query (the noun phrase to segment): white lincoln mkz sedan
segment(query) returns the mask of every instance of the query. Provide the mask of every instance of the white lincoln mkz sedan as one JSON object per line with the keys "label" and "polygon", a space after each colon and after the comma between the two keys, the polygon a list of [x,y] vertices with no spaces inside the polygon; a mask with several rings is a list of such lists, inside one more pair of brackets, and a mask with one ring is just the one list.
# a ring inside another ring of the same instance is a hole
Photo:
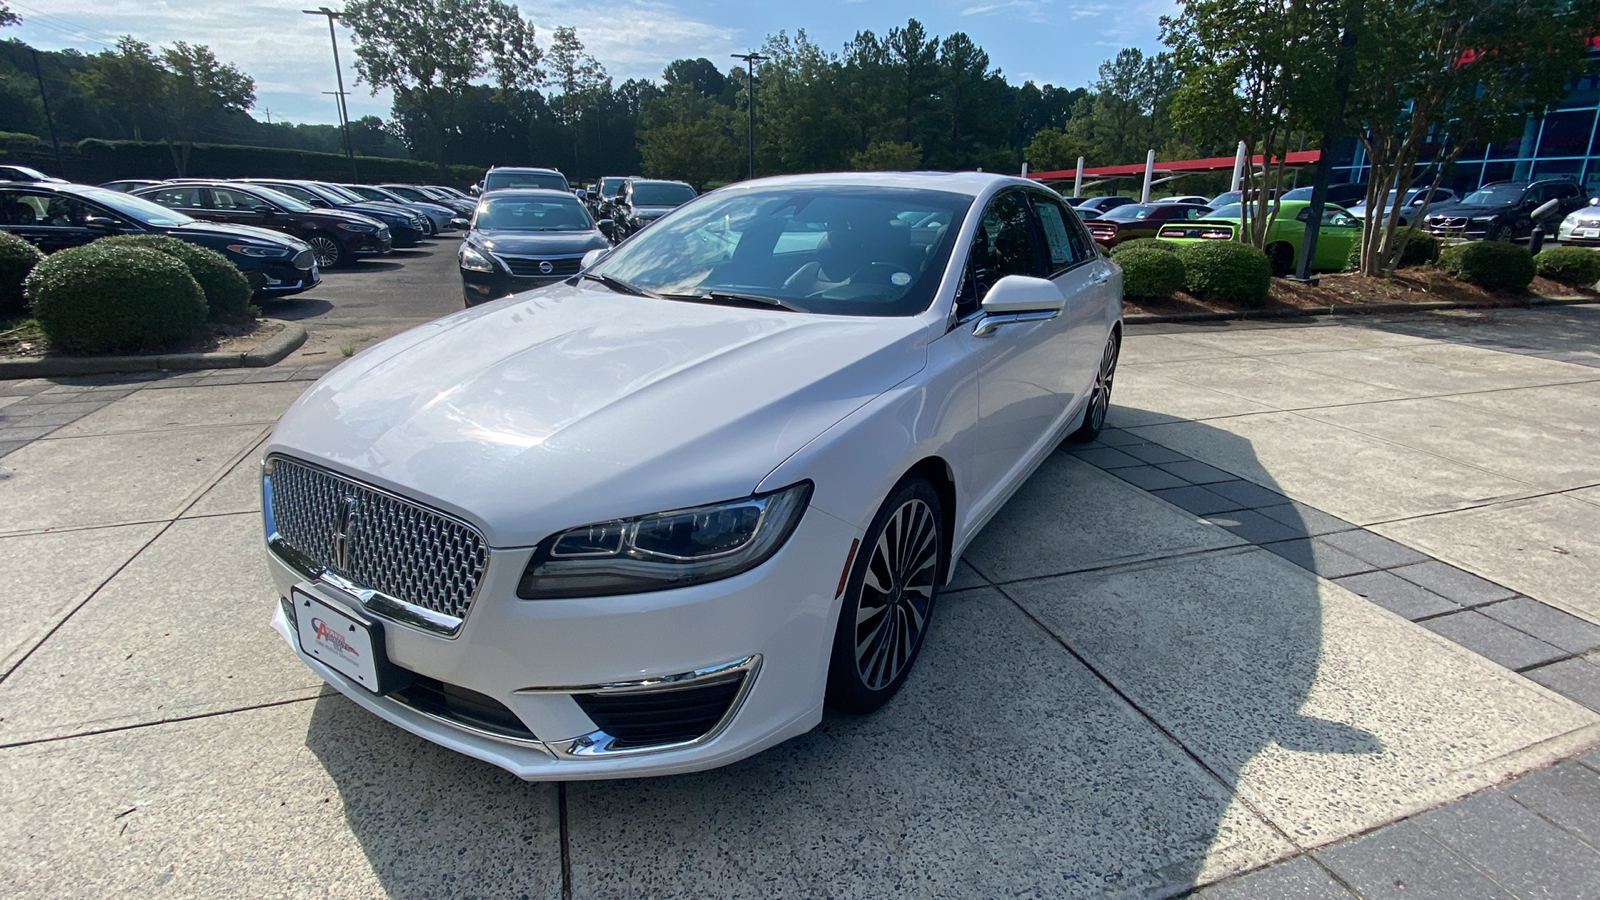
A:
{"label": "white lincoln mkz sedan", "polygon": [[905,682],[926,636],[938,593],[969,541],[1064,437],[1091,438],[1104,426],[1121,337],[1121,277],[1058,194],[1021,179],[983,173],[786,176],[740,183],[694,199],[610,251],[592,251],[581,276],[448,316],[372,347],[328,374],[297,401],[276,427],[262,463],[267,554],[281,599],[272,624],[305,663],[356,703],[413,733],[534,780],[682,773],[727,764],[814,728],[827,706],[857,714],[881,707]]}

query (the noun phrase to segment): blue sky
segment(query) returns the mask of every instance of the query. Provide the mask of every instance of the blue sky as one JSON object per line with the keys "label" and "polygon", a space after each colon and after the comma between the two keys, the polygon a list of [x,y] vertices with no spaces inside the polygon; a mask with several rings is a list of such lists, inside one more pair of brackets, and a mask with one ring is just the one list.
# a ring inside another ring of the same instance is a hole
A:
{"label": "blue sky", "polygon": [[[1158,17],[1177,8],[1174,0],[923,0],[817,0],[781,3],[710,0],[584,2],[560,0],[546,3],[520,2],[524,14],[538,26],[542,42],[557,25],[576,25],[581,39],[618,82],[630,77],[656,78],[673,58],[705,56],[725,68],[733,62],[727,55],[759,44],[768,33],[805,29],[816,43],[836,51],[858,30],[870,29],[881,34],[915,16],[935,35],[965,30],[1014,84],[1030,79],[1070,87],[1088,84],[1101,62],[1126,45],[1158,50]],[[333,100],[320,92],[333,90],[333,67],[324,18],[303,15],[299,10],[338,1],[268,0],[6,0],[25,22],[4,32],[41,48],[75,47],[91,53],[105,48],[124,32],[156,45],[182,40],[207,44],[257,79],[258,117],[305,122],[335,122]],[[349,34],[341,29],[340,38],[352,115],[389,115],[389,99],[355,83]]]}

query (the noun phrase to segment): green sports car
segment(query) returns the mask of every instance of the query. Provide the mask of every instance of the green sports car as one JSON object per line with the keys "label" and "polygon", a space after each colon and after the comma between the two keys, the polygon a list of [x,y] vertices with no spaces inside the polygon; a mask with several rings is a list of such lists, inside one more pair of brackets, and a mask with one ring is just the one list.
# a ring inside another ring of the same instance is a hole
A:
{"label": "green sports car", "polygon": [[[1265,235],[1264,248],[1277,276],[1287,275],[1294,270],[1302,244],[1310,202],[1284,200],[1276,203]],[[1351,250],[1361,234],[1361,221],[1336,204],[1325,204],[1312,269],[1338,271],[1346,268]],[[1241,210],[1238,203],[1221,207],[1196,220],[1162,226],[1157,235],[1159,239],[1180,243],[1237,239],[1241,221]]]}

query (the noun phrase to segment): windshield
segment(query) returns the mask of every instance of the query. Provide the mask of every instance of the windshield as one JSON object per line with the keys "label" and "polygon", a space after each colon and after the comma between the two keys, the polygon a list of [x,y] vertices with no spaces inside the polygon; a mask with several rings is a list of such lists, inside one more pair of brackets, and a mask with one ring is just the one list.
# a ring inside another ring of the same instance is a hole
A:
{"label": "windshield", "polygon": [[261,197],[289,211],[299,213],[311,211],[313,207],[280,191],[270,188],[252,185],[251,191]]}
{"label": "windshield", "polygon": [[694,190],[687,185],[661,182],[636,182],[633,187],[632,204],[636,206],[674,207],[687,202],[695,197]]}
{"label": "windshield", "polygon": [[1526,185],[1514,184],[1505,184],[1485,187],[1473,192],[1467,196],[1463,202],[1467,205],[1501,206],[1512,205],[1518,202],[1526,190]]}
{"label": "windshield", "polygon": [[411,201],[427,201],[433,199],[420,191],[414,188],[399,186],[385,186],[382,190],[392,196]]}
{"label": "windshield", "polygon": [[1104,218],[1135,220],[1146,218],[1160,208],[1152,204],[1131,204],[1117,207],[1105,214]]}
{"label": "windshield", "polygon": [[614,198],[622,186],[626,179],[622,177],[607,177],[601,179],[599,183],[599,193],[603,196],[609,198]]}
{"label": "windshield", "polygon": [[555,172],[526,172],[496,170],[488,172],[484,178],[482,190],[486,192],[492,190],[522,187],[527,188],[546,188],[564,191],[568,191],[568,185],[564,176]]}
{"label": "windshield", "polygon": [[142,224],[160,227],[176,227],[194,223],[194,219],[184,214],[144,199],[120,192],[101,188],[85,188],[78,192],[79,196],[97,202]]}
{"label": "windshield", "polygon": [[630,238],[589,271],[623,281],[647,291],[717,301],[714,291],[780,300],[784,305],[807,312],[867,316],[907,316],[926,310],[937,290],[955,239],[956,227],[972,202],[968,196],[940,191],[852,186],[802,187],[784,185],[717,192],[693,201]]}
{"label": "windshield", "polygon": [[361,202],[364,198],[350,191],[333,184],[321,183],[318,185],[336,198],[346,202]]}
{"label": "windshield", "polygon": [[575,198],[551,197],[547,198],[491,197],[480,202],[476,214],[474,225],[478,230],[495,231],[541,232],[563,231],[587,231],[593,227],[587,213]]}
{"label": "windshield", "polygon": [[1209,212],[1204,214],[1201,218],[1239,218],[1241,213],[1241,206],[1236,202],[1231,204],[1213,209]]}

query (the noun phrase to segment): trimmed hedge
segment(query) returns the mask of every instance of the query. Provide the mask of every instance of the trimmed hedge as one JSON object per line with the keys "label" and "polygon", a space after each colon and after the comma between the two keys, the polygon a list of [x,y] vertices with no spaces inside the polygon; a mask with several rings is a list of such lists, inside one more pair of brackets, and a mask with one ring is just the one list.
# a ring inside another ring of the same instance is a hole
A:
{"label": "trimmed hedge", "polygon": [[35,266],[44,256],[34,245],[8,232],[0,232],[0,317],[19,315],[26,311],[26,302],[23,291],[24,281]]}
{"label": "trimmed hedge", "polygon": [[93,243],[102,246],[129,246],[146,247],[173,257],[184,263],[204,293],[210,321],[232,321],[251,317],[249,309],[253,291],[249,282],[240,270],[224,256],[212,250],[175,238],[163,235],[124,235],[101,238]]}
{"label": "trimmed hedge", "polygon": [[1600,280],[1600,252],[1582,247],[1569,246],[1547,248],[1532,258],[1537,274],[1566,285],[1581,287],[1594,287]]}
{"label": "trimmed hedge", "polygon": [[1432,263],[1438,260],[1441,248],[1438,238],[1425,232],[1419,231],[1411,235],[1402,253],[1397,267],[1402,268]]}
{"label": "trimmed hedge", "polygon": [[1156,248],[1147,247],[1133,249],[1114,255],[1114,261],[1123,269],[1124,295],[1130,298],[1164,300],[1185,286],[1185,266],[1176,253]]}
{"label": "trimmed hedge", "polygon": [[1245,307],[1261,306],[1267,298],[1272,276],[1272,266],[1267,256],[1261,249],[1232,240],[1208,240],[1184,245],[1175,253],[1185,270],[1185,288],[1197,298],[1217,300]]}
{"label": "trimmed hedge", "polygon": [[1156,250],[1171,253],[1176,252],[1181,245],[1171,241],[1152,238],[1137,238],[1119,244],[1112,248],[1109,254],[1112,259],[1116,259],[1119,253],[1146,250]]}
{"label": "trimmed hedge", "polygon": [[98,242],[53,253],[34,267],[24,286],[32,311],[55,352],[70,355],[88,355],[162,348],[189,338],[207,320],[204,294],[184,263],[164,253],[141,246],[106,246]]}
{"label": "trimmed hedge", "polygon": [[1459,278],[1489,290],[1524,291],[1535,277],[1534,261],[1527,249],[1518,244],[1496,241],[1475,241],[1447,247],[1440,255],[1439,266]]}

